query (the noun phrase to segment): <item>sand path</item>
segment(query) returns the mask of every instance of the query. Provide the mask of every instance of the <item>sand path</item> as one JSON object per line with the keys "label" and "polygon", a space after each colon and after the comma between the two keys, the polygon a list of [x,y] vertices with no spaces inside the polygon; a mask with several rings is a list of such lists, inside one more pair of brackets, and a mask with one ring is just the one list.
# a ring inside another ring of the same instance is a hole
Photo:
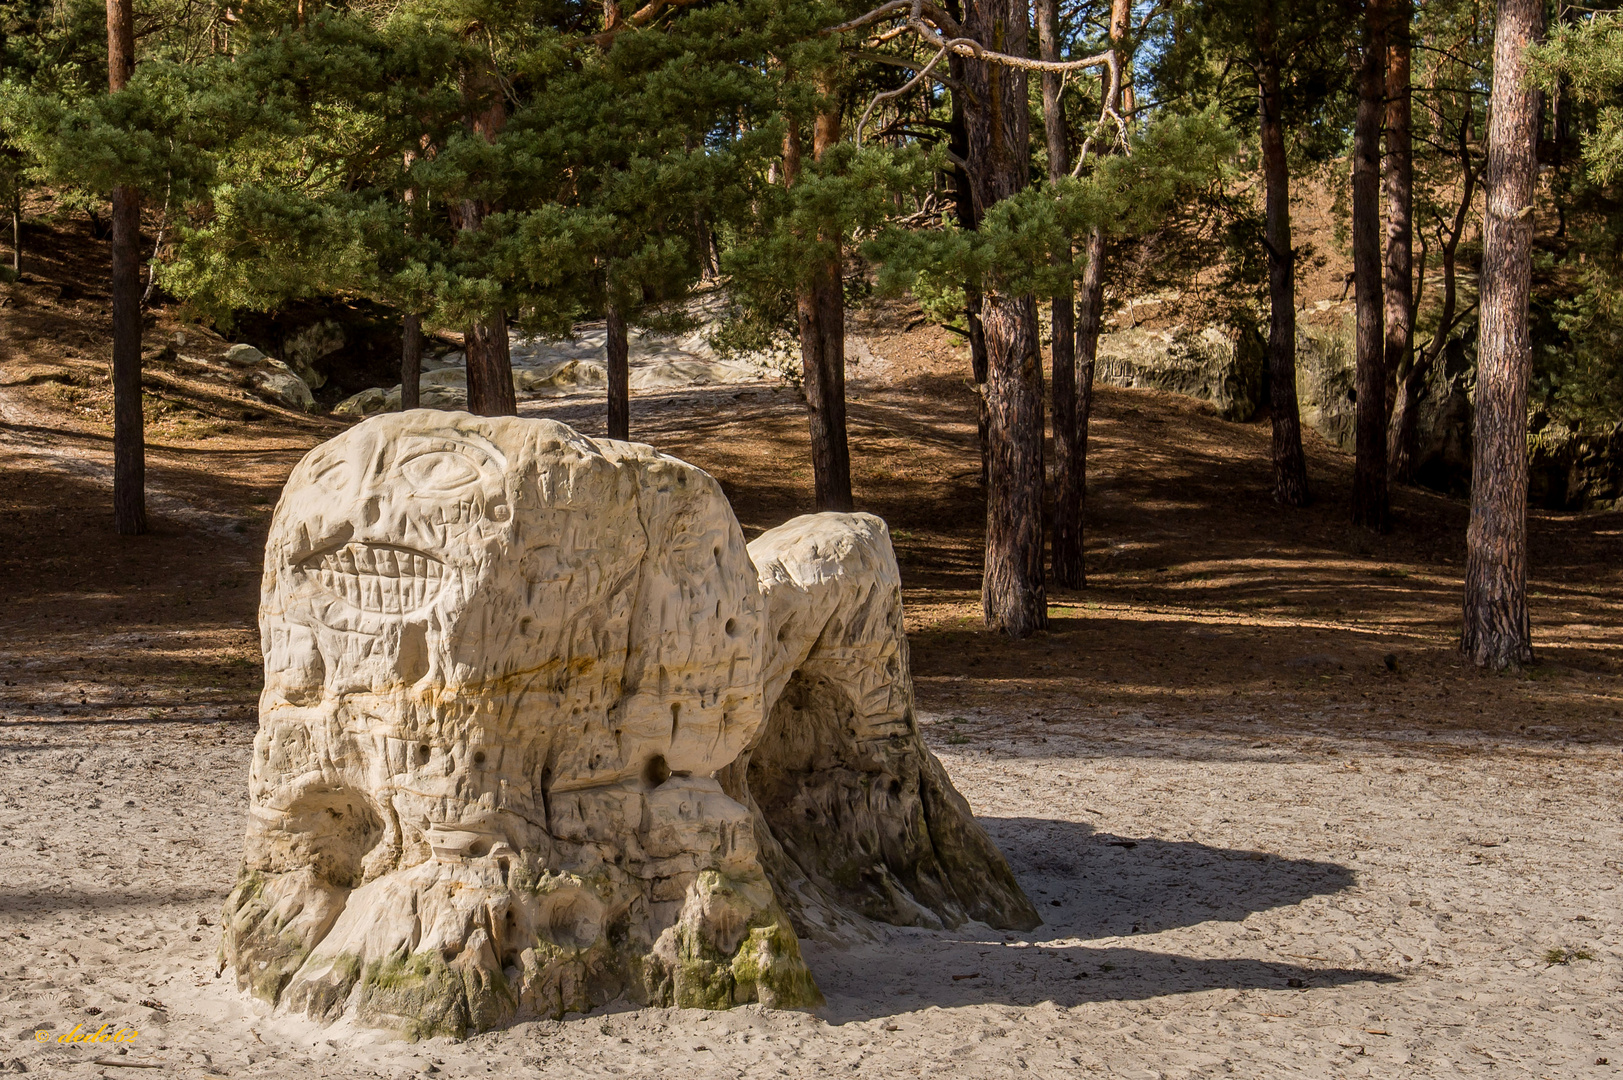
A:
{"label": "sand path", "polygon": [[[809,958],[830,1003],[818,1017],[745,1008],[727,1014],[619,1007],[558,1023],[530,1023],[465,1041],[410,1044],[266,1013],[215,975],[219,909],[239,855],[252,724],[0,721],[0,1070],[80,1076],[392,1077],[515,1073],[553,1077],[1058,1076],[1566,1077],[1608,1074],[1623,1063],[1620,919],[1623,822],[1615,749],[1466,742],[1443,747],[1266,733],[1225,735],[1122,717],[1031,727],[990,711],[930,717],[927,729],[957,783],[993,832],[1048,922],[1034,933],[892,931],[860,950],[808,944]],[[108,1023],[141,1031],[129,1051],[36,1042],[36,1034]],[[95,1062],[162,1063],[156,1070]]]}

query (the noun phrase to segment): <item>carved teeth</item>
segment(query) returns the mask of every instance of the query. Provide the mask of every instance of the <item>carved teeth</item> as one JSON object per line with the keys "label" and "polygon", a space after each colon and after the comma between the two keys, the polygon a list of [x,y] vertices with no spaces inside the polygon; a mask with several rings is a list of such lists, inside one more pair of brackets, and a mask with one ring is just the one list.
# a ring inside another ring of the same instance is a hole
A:
{"label": "carved teeth", "polygon": [[328,593],[363,611],[391,615],[406,614],[433,600],[441,588],[445,568],[439,560],[408,549],[379,545],[352,543],[309,557],[297,567],[306,577]]}

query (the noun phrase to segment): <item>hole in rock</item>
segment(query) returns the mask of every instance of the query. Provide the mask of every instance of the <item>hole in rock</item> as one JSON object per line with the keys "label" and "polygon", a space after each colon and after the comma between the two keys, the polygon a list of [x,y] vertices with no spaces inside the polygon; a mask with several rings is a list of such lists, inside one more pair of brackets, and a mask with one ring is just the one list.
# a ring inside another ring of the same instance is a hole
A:
{"label": "hole in rock", "polygon": [[724,627],[725,633],[730,637],[737,636],[737,626],[736,619],[730,618],[726,620]]}
{"label": "hole in rock", "polygon": [[484,751],[479,751],[474,754],[473,761],[476,766],[481,766],[485,764],[486,760],[486,755]]}
{"label": "hole in rock", "polygon": [[681,707],[679,703],[673,703],[671,706],[671,739],[673,743],[676,738],[679,724],[679,716]]}
{"label": "hole in rock", "polygon": [[441,953],[443,960],[448,964],[454,961],[460,951],[460,945],[449,945],[442,948]]}
{"label": "hole in rock", "polygon": [[667,781],[671,775],[671,771],[664,757],[656,754],[648,760],[643,771],[643,779],[650,787],[658,787]]}
{"label": "hole in rock", "polygon": [[427,675],[430,667],[425,625],[418,623],[407,623],[402,628],[396,667],[400,679],[407,684],[415,684]]}
{"label": "hole in rock", "polygon": [[893,797],[899,796],[902,790],[902,783],[897,779],[892,779],[889,786],[890,795]]}
{"label": "hole in rock", "polygon": [[422,744],[417,747],[417,756],[420,763],[426,763],[430,760],[431,754],[431,748],[426,744]]}
{"label": "hole in rock", "polygon": [[553,894],[542,913],[541,924],[544,936],[556,945],[567,948],[585,948],[591,945],[600,937],[602,929],[602,905],[591,895],[578,890],[567,890]]}
{"label": "hole in rock", "polygon": [[481,840],[477,840],[470,844],[467,850],[468,855],[472,857],[480,857],[487,853],[489,849],[487,844]]}

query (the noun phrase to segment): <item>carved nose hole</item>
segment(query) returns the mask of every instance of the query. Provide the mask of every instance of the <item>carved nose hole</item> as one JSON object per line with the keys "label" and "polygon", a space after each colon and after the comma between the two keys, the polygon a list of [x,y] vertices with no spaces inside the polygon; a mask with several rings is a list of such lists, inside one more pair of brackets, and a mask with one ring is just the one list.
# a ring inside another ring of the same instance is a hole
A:
{"label": "carved nose hole", "polygon": [[655,755],[649,759],[644,768],[643,777],[646,783],[652,787],[658,787],[668,780],[672,774],[664,756]]}
{"label": "carved nose hole", "polygon": [[737,625],[735,619],[729,618],[726,622],[724,628],[726,634],[730,637],[737,636]]}
{"label": "carved nose hole", "polygon": [[425,764],[430,760],[431,754],[431,750],[428,745],[422,744],[417,747],[417,753],[418,761]]}
{"label": "carved nose hole", "polygon": [[681,707],[679,703],[673,703],[671,706],[671,739],[673,743],[676,739],[679,723],[679,716]]}
{"label": "carved nose hole", "polygon": [[474,753],[473,761],[476,766],[483,766],[486,761],[486,754],[482,751]]}
{"label": "carved nose hole", "polygon": [[363,521],[366,526],[371,526],[376,524],[380,518],[380,498],[375,496],[365,500],[362,511]]}
{"label": "carved nose hole", "polygon": [[[510,865],[508,858],[502,858],[498,860],[498,867],[501,874],[503,885],[507,884]],[[515,922],[513,914],[509,912],[506,919],[509,929],[513,927]]]}

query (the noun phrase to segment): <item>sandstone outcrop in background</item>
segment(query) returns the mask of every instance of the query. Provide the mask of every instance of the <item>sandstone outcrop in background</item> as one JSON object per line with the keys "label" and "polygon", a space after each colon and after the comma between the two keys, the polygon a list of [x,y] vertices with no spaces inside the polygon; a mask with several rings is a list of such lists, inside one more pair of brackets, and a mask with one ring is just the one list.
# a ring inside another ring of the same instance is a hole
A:
{"label": "sandstone outcrop in background", "polygon": [[871,919],[931,927],[977,918],[1003,928],[1039,922],[1003,860],[921,741],[913,716],[896,563],[883,522],[866,515],[812,515],[746,544],[719,486],[703,471],[641,445],[586,438],[555,422],[421,410],[374,417],[311,452],[290,476],[267,542],[260,617],[266,667],[242,876],[227,905],[222,954],[242,985],[265,1000],[327,1020],[341,1015],[419,1036],[485,1029],[522,1015],[559,1015],[623,996],[647,1004],[811,1006],[821,998],[800,956],[795,929],[838,937]]}

